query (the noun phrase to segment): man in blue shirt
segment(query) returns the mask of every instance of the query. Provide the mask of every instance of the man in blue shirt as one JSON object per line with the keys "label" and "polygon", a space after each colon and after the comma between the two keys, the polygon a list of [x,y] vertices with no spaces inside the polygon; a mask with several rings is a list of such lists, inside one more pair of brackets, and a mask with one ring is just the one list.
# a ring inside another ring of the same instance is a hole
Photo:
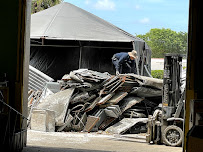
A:
{"label": "man in blue shirt", "polygon": [[128,73],[132,73],[136,74],[136,71],[135,60],[137,56],[137,52],[134,50],[131,51],[133,52],[122,52],[114,54],[112,58],[112,63],[114,64],[116,71],[116,75],[121,74]]}

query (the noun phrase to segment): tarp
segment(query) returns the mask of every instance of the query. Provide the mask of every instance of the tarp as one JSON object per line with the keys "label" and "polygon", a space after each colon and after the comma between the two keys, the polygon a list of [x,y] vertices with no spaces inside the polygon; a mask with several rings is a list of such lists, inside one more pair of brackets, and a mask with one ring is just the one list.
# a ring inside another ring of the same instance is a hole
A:
{"label": "tarp", "polygon": [[119,28],[104,20],[88,12],[69,3],[65,2],[55,6],[37,13],[33,14],[31,17],[31,38],[35,38],[46,37],[46,39],[54,39],[73,40],[77,40],[100,41],[115,41],[130,42],[136,40],[142,41]]}
{"label": "tarp", "polygon": [[68,49],[64,47],[59,48],[55,47],[45,47],[41,46],[33,47],[31,45],[30,58],[30,65],[31,65],[42,72],[56,80],[59,79],[61,79],[64,74],[74,69],[78,69],[79,65],[79,57],[80,53],[78,48],[68,48]]}
{"label": "tarp", "polygon": [[[107,71],[112,74],[116,71],[115,70],[111,62],[111,58],[115,53],[122,52],[128,52],[134,49],[138,52],[137,65],[140,72],[137,74],[148,75],[145,68],[150,72],[151,70],[151,51],[146,42],[132,35],[110,23],[78,7],[66,2],[65,2],[31,15],[31,46],[30,65],[31,65],[41,71],[55,79],[59,79],[65,72],[69,72],[72,70],[80,68],[86,68],[103,72]],[[45,44],[41,41],[45,39]]]}

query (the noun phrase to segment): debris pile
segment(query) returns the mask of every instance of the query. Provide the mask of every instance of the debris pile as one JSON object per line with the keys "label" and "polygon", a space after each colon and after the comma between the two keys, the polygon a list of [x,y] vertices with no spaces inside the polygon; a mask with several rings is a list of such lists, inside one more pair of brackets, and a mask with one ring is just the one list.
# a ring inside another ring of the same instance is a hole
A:
{"label": "debris pile", "polygon": [[[55,82],[47,82],[44,89],[40,92],[30,93],[29,101],[30,117],[30,126],[32,130],[51,131],[84,131],[88,132],[93,131],[104,130],[110,133],[114,133],[121,134],[127,132],[133,133],[146,132],[146,124],[148,115],[154,111],[161,102],[162,88],[163,81],[158,79],[132,74],[111,75],[108,73],[103,73],[85,69],[80,69],[71,72],[63,76],[62,79]],[[50,119],[50,112],[52,117]]]}

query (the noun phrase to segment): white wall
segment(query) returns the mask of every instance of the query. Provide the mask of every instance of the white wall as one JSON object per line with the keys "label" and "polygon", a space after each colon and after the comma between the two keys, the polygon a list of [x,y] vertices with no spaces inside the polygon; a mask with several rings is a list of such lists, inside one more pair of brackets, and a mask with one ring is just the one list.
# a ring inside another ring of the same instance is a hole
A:
{"label": "white wall", "polygon": [[[163,70],[164,68],[164,58],[152,58],[151,61],[151,70]],[[187,63],[186,64],[186,59],[183,59],[182,66],[185,67],[186,67]]]}

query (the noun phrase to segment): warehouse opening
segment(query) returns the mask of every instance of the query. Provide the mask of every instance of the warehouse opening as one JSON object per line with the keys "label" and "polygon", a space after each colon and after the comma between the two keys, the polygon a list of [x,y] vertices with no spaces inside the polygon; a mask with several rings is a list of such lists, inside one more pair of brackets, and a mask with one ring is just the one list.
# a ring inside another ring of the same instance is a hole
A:
{"label": "warehouse opening", "polygon": [[[168,147],[171,146],[181,146],[184,138],[183,129],[184,117],[185,84],[186,78],[182,64],[185,56],[178,54],[165,54],[163,65],[164,76],[163,79],[153,78],[151,74],[151,49],[145,41],[119,28],[100,18],[69,3],[65,2],[52,7],[38,13],[32,14],[31,20],[30,49],[29,73],[28,90],[28,117],[24,117],[28,120],[28,147],[23,150],[27,151],[31,147],[35,149],[50,150],[107,151],[115,151],[115,147],[121,151],[127,150],[132,151],[138,146],[140,151],[147,150],[152,152],[152,148],[156,148],[156,151],[166,149],[169,151],[177,151],[182,149],[179,147]],[[111,59],[114,54],[122,51],[126,52],[137,51],[136,66],[136,74],[127,73],[116,75],[115,70]],[[15,138],[25,138],[26,134]]]}

